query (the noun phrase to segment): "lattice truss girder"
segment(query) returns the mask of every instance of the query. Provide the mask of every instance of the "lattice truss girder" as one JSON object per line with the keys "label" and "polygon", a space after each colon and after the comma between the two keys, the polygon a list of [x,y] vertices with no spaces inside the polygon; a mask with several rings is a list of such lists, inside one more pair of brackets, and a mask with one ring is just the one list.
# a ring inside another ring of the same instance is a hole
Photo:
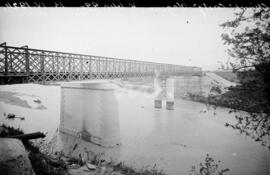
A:
{"label": "lattice truss girder", "polygon": [[120,59],[103,57],[86,55],[75,54],[58,52],[41,50],[16,47],[13,47],[4,45],[0,45],[0,75],[24,75],[28,76],[28,80],[32,82],[49,81],[77,80],[90,79],[98,79],[117,78],[134,77],[153,76],[156,72],[174,75],[180,74],[185,72],[200,71],[200,68],[194,68],[190,67],[166,64],[146,62],[140,61]]}
{"label": "lattice truss girder", "polygon": [[7,48],[7,58],[8,56],[7,65],[8,63],[7,68],[8,72],[10,72],[12,74],[22,74],[26,72],[26,54],[25,49],[13,48]]}
{"label": "lattice truss girder", "polygon": [[2,73],[3,72],[4,74],[5,70],[5,48],[4,47],[0,47],[0,72]]}

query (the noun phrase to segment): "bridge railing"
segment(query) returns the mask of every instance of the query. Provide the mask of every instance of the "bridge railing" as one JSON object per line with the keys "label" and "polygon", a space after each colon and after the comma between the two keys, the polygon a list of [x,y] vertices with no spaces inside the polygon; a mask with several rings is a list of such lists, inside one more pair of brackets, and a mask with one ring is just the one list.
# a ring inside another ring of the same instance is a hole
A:
{"label": "bridge railing", "polygon": [[4,43],[0,45],[0,77],[12,77],[17,76],[26,77],[27,82],[63,81],[75,80],[96,79],[119,78],[137,76],[135,77],[150,76],[155,76],[155,70],[163,74],[177,75],[188,74],[193,74],[201,71],[200,68],[177,65],[140,61],[105,57],[70,53],[35,49],[28,48],[28,46],[18,47],[8,46]]}

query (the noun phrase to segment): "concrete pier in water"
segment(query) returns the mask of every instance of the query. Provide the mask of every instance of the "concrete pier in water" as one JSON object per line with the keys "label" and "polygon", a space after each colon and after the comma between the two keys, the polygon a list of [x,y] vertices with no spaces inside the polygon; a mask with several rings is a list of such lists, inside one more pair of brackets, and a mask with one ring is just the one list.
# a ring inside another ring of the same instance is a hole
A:
{"label": "concrete pier in water", "polygon": [[61,84],[61,111],[60,124],[59,131],[63,133],[78,137],[86,141],[91,142],[104,147],[112,147],[116,146],[120,144],[120,131],[118,113],[118,102],[115,95],[116,85],[107,81],[93,81],[91,82],[73,82],[65,83]]}
{"label": "concrete pier in water", "polygon": [[170,77],[162,76],[160,76],[154,79],[156,80],[154,81],[155,85],[155,89],[159,92],[156,98],[155,99],[155,108],[162,108],[162,100],[166,101],[166,109],[169,110],[173,110],[174,108],[174,78]]}

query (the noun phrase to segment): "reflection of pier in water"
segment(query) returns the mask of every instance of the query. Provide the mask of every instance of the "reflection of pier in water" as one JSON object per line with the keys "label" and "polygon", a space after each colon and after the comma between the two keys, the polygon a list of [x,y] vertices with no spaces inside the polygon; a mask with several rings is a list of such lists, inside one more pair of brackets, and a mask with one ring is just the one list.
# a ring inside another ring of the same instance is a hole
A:
{"label": "reflection of pier in water", "polygon": [[84,160],[91,160],[94,156],[98,155],[102,157],[99,158],[109,161],[113,160],[115,162],[119,161],[121,147],[120,146],[111,148],[106,148],[82,139],[79,137],[74,136],[61,132],[57,131],[52,139],[52,143],[53,143],[50,149],[50,153],[54,153],[62,151],[65,155],[72,157],[77,157],[77,158],[81,157]]}

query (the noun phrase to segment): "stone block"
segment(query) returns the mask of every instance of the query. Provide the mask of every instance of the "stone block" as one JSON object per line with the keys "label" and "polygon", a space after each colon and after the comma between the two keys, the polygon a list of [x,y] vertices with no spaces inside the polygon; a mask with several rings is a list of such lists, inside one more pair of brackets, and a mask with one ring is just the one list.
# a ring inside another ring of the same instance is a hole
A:
{"label": "stone block", "polygon": [[0,138],[0,154],[1,152],[0,161],[0,170],[1,174],[10,175],[35,175],[34,171],[33,171],[31,163],[28,157],[28,154],[23,145],[21,141],[17,139],[5,138]]}

